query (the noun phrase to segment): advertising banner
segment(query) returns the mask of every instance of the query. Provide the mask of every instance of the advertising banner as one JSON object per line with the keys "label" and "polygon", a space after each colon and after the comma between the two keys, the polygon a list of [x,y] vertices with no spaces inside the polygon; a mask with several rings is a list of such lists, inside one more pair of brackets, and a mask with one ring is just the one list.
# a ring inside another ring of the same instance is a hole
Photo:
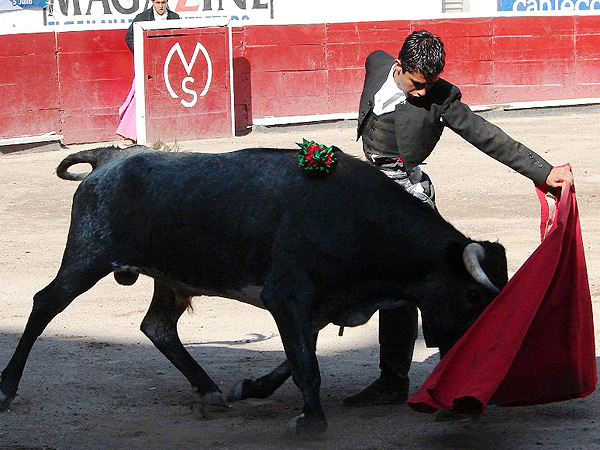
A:
{"label": "advertising banner", "polygon": [[[98,26],[116,24],[126,28],[136,15],[152,6],[151,0],[53,0],[53,7],[48,10],[45,22],[47,26],[66,31],[76,25]],[[274,14],[274,0],[169,0],[168,5],[171,10],[176,12],[185,19],[225,17],[233,21],[247,22],[251,20],[266,21],[272,18]],[[20,0],[24,1],[38,1],[36,0]]]}
{"label": "advertising banner", "polygon": [[600,0],[498,0],[498,11],[530,12],[545,11],[572,11],[576,12],[589,11],[596,11],[600,12]]}
{"label": "advertising banner", "polygon": [[7,11],[27,9],[41,9],[46,8],[48,4],[48,0],[0,0],[0,11]]}

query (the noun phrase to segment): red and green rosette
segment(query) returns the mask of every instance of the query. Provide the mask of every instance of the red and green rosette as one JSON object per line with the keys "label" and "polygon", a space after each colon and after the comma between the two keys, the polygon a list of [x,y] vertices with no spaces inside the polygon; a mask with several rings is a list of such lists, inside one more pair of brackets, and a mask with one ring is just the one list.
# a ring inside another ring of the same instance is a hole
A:
{"label": "red and green rosette", "polygon": [[328,147],[321,144],[303,139],[303,144],[297,143],[300,148],[298,155],[298,159],[299,165],[302,169],[319,173],[329,174],[334,169],[337,162],[337,157],[332,145]]}

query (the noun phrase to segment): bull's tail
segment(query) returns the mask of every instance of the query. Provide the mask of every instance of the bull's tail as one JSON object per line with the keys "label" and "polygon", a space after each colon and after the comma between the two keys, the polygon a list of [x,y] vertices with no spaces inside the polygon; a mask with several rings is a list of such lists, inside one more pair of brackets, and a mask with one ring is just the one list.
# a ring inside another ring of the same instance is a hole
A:
{"label": "bull's tail", "polygon": [[56,170],[57,176],[62,179],[73,181],[81,181],[92,172],[77,173],[69,172],[68,169],[72,166],[78,164],[90,164],[92,167],[92,171],[98,167],[111,160],[136,152],[147,150],[153,150],[171,152],[175,152],[179,151],[179,147],[176,141],[171,147],[161,141],[157,141],[151,148],[140,145],[133,145],[129,147],[121,148],[115,146],[94,148],[89,150],[84,150],[70,155],[61,161]]}
{"label": "bull's tail", "polygon": [[109,161],[140,150],[149,149],[146,147],[137,145],[125,148],[112,147],[102,147],[88,150],[84,150],[70,155],[61,161],[56,170],[57,176],[62,179],[74,181],[79,181],[84,179],[90,172],[79,173],[69,172],[68,169],[72,166],[78,164],[88,164],[92,166],[92,171],[103,164]]}

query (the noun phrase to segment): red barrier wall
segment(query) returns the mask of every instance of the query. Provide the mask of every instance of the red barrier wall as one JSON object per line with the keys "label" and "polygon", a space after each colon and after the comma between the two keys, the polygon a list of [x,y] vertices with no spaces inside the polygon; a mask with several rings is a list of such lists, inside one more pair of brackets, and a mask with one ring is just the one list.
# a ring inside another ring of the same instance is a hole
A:
{"label": "red barrier wall", "polygon": [[60,86],[59,91],[59,99],[61,106],[61,133],[65,138],[64,143],[108,141],[116,138],[115,131],[118,124],[118,109],[130,89],[133,77],[133,56],[124,42],[124,30],[109,30],[95,31],[64,32],[56,34]]}
{"label": "red barrier wall", "polygon": [[[277,27],[248,27],[238,32],[235,52],[251,62],[252,110],[254,118],[356,112],[363,81],[363,65],[367,55],[378,48],[397,56],[403,35],[425,28],[443,37],[447,53],[447,68],[443,77],[462,88],[465,102],[471,105],[499,104],[516,102],[600,97],[600,16],[563,17],[490,18],[306,25]],[[275,90],[284,96],[273,95]]]}
{"label": "red barrier wall", "polygon": [[0,101],[2,105],[0,109],[0,137],[14,137],[30,133],[37,134],[61,130],[57,57],[55,53],[55,35],[51,33],[0,36]]}
{"label": "red barrier wall", "polygon": [[[298,25],[249,26],[233,30],[235,111],[237,127],[242,128],[254,119],[356,112],[363,81],[363,66],[366,56],[375,49],[383,49],[395,55],[404,36],[414,30],[425,28],[443,37],[448,55],[444,77],[462,88],[465,102],[472,105],[600,97],[600,16],[551,16],[547,17],[509,17]],[[64,143],[113,140],[118,122],[117,110],[129,89],[133,75],[133,59],[123,40],[125,30],[106,30],[0,36],[0,48],[5,49],[0,57],[0,90],[5,106],[0,113],[0,138],[56,131],[64,135]]]}

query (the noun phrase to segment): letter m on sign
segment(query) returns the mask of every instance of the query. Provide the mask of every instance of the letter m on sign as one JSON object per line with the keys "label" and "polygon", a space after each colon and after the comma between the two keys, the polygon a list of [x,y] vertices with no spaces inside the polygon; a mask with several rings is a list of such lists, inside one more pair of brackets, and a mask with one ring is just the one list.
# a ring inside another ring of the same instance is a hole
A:
{"label": "letter m on sign", "polygon": [[231,29],[227,24],[200,19],[182,21],[178,20],[146,22],[135,22],[134,27],[136,107],[138,143],[153,143],[159,140],[166,142],[230,136],[234,135],[232,80]]}

